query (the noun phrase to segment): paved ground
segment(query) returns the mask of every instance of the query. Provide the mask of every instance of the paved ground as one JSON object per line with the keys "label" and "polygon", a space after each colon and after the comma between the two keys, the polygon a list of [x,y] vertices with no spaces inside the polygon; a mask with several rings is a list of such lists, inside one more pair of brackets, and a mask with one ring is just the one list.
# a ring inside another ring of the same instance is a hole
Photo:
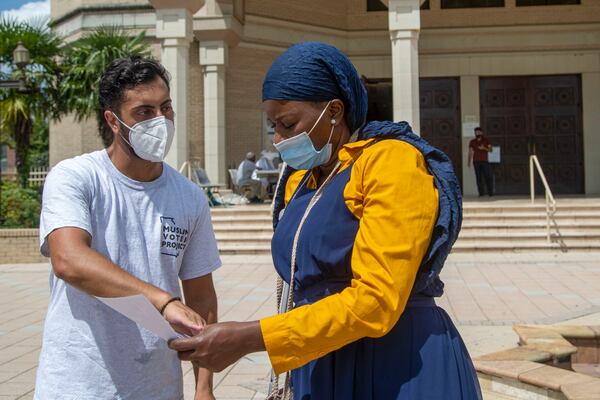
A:
{"label": "paved ground", "polygon": [[[447,293],[438,302],[454,319],[472,355],[475,356],[515,345],[516,338],[511,329],[511,324],[519,322],[600,324],[600,253],[585,252],[577,253],[506,253],[452,254],[443,273]],[[0,265],[0,399],[31,399],[33,391],[43,323],[48,295],[48,264],[28,265]],[[274,309],[273,291],[275,279],[270,259],[266,257],[230,256],[223,258],[225,265],[214,275],[220,300],[220,320],[242,320],[257,319],[270,314]],[[265,354],[257,354],[245,358],[215,377],[217,399],[241,399],[264,398],[269,364]],[[187,400],[193,398],[193,374],[186,364],[185,386]]]}

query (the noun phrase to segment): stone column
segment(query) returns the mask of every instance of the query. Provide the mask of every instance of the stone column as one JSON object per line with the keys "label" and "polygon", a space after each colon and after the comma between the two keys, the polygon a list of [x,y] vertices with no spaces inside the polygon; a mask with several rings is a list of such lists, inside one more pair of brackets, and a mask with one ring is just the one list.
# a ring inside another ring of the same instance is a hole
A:
{"label": "stone column", "polygon": [[207,174],[212,183],[227,183],[226,149],[226,132],[225,115],[226,111],[225,92],[226,71],[228,44],[222,40],[200,41],[200,61],[203,71],[204,93],[204,161]]}
{"label": "stone column", "polygon": [[598,112],[600,105],[600,72],[594,71],[582,73],[581,85],[582,89],[583,119],[583,138],[585,189],[585,194],[590,195],[596,195],[600,194],[600,179],[597,179],[600,175],[600,113]]}
{"label": "stone column", "polygon": [[388,0],[389,12],[389,25],[392,53],[393,108],[394,121],[404,120],[409,122],[416,134],[420,132],[419,95],[418,41],[420,29],[420,8],[421,0]]}
{"label": "stone column", "polygon": [[169,153],[165,161],[175,169],[179,169],[188,158],[188,146],[189,142],[187,124],[189,97],[188,89],[189,69],[189,46],[193,39],[192,24],[192,15],[187,9],[172,9],[167,8],[156,10],[156,37],[162,39],[161,54],[161,62],[167,70],[171,76],[170,87],[170,92],[175,113],[175,121],[176,133]]}

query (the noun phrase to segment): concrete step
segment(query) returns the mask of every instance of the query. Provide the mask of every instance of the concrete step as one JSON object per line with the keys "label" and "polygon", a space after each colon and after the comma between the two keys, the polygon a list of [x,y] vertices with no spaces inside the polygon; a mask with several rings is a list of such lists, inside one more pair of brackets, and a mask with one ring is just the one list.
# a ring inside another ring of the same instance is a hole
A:
{"label": "concrete step", "polygon": [[596,250],[600,249],[600,245],[597,240],[567,241],[564,244],[555,242],[548,243],[544,240],[521,241],[511,242],[498,240],[494,241],[487,241],[483,242],[471,240],[459,240],[453,246],[452,252],[497,251],[545,251],[553,249],[558,250],[562,249],[566,251],[573,250]]}
{"label": "concrete step", "polygon": [[236,225],[252,223],[257,224],[270,224],[270,217],[259,216],[255,216],[251,215],[252,216],[213,216],[212,219],[213,225],[221,224],[224,225]]}
{"label": "concrete step", "polygon": [[[542,220],[536,220],[525,223],[517,223],[514,221],[498,221],[494,220],[490,221],[472,220],[463,220],[462,226],[462,230],[487,229],[497,229],[501,230],[510,229],[521,230],[542,229],[546,229],[546,218]],[[588,229],[592,230],[600,228],[600,221],[589,220],[581,221],[573,221],[561,220],[559,227],[561,229]]]}
{"label": "concrete step", "polygon": [[222,225],[214,225],[214,230],[216,234],[223,234],[230,233],[236,235],[243,235],[266,234],[272,234],[273,232],[272,226],[265,224],[239,225]]}
{"label": "concrete step", "polygon": [[270,243],[272,238],[271,234],[244,235],[233,234],[216,234],[216,240],[221,243]]}
{"label": "concrete step", "polygon": [[[546,209],[546,206],[544,202],[540,202],[533,204],[526,202],[513,204],[479,203],[471,203],[463,202],[463,209],[474,212],[488,210],[501,210],[505,211],[514,210],[516,211],[521,210],[537,210],[542,211]],[[600,210],[600,200],[596,202],[568,204],[557,202],[556,207],[557,210]]]}
{"label": "concrete step", "polygon": [[[554,242],[550,244],[542,240],[512,243],[499,241],[482,243],[469,241],[469,242],[458,240],[451,251],[455,253],[484,252],[498,252],[543,251],[554,250],[559,251],[562,249],[564,251],[597,251],[600,247],[597,241],[568,242],[563,245]],[[221,254],[228,255],[270,255],[271,251],[270,244],[243,244],[219,243],[219,249]]]}
{"label": "concrete step", "polygon": [[270,255],[271,253],[270,245],[266,246],[264,245],[260,246],[256,245],[232,245],[228,244],[226,245],[219,245],[219,250],[221,254],[226,255]]}
{"label": "concrete step", "polygon": [[[551,243],[546,243],[546,219],[545,202],[538,200],[533,206],[526,199],[517,200],[500,200],[476,202],[465,201],[462,231],[453,251],[458,252],[487,251],[543,251],[562,248],[584,250],[600,249],[600,199],[576,199],[560,200],[554,218],[562,234]],[[270,246],[272,231],[270,204],[215,208],[211,210],[214,228],[221,254],[270,254]]]}
{"label": "concrete step", "polygon": [[[527,241],[546,240],[546,231],[541,231],[519,232],[510,231],[486,232],[469,232],[461,231],[458,240],[471,240],[479,242],[497,241],[500,240],[512,243],[519,241]],[[554,239],[560,239],[564,241],[570,240],[585,241],[598,241],[598,246],[600,249],[600,231],[594,232],[589,232],[573,231],[565,232],[561,230],[560,236],[553,231],[551,231],[551,237]]]}
{"label": "concrete step", "polygon": [[[546,213],[510,213],[506,213],[500,213],[496,214],[488,213],[463,214],[463,220],[470,221],[486,220],[489,221],[514,220],[525,221],[523,220],[532,221],[546,220]],[[600,213],[586,212],[563,212],[554,214],[554,219],[559,220],[586,221],[595,220],[600,221]]]}
{"label": "concrete step", "polygon": [[221,208],[215,208],[211,209],[211,213],[213,217],[230,216],[245,216],[258,215],[268,217],[270,218],[271,214],[270,207],[247,207],[239,206],[241,207]]}

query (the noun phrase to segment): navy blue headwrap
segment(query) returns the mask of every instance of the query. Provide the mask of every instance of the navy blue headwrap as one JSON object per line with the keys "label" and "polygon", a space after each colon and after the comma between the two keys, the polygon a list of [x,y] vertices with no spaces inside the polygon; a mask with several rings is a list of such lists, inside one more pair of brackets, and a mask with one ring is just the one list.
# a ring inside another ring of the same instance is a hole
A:
{"label": "navy blue headwrap", "polygon": [[292,46],[275,60],[266,74],[263,84],[262,100],[329,101],[337,98],[343,101],[345,108],[345,118],[351,132],[358,130],[364,123],[366,118],[368,103],[367,93],[355,68],[346,55],[335,47],[324,43],[316,42],[304,42]]}
{"label": "navy blue headwrap", "polygon": [[[462,197],[459,182],[454,172],[453,164],[445,153],[429,144],[426,140],[413,133],[409,124],[405,122],[394,123],[387,121],[371,121],[359,133],[359,140],[374,138],[377,140],[392,139],[405,141],[413,146],[423,154],[428,169],[434,178],[434,182],[439,194],[439,206],[438,217],[435,223],[429,247],[422,261],[411,293],[437,297],[442,295],[444,286],[439,275],[447,257],[460,231],[462,220]],[[285,183],[294,170],[288,167],[284,171],[274,199],[273,226],[276,227],[279,219],[279,215],[284,206]],[[397,234],[403,235],[404,231]]]}

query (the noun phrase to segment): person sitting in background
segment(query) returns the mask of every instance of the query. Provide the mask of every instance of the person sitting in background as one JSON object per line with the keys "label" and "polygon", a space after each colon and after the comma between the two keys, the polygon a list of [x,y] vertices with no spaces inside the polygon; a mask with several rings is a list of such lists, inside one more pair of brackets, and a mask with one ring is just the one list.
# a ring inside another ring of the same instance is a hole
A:
{"label": "person sitting in background", "polygon": [[253,173],[257,168],[255,161],[256,161],[256,155],[252,152],[248,152],[245,159],[240,164],[237,171],[236,183],[239,187],[246,186],[252,189],[246,193],[246,197],[252,202],[258,203],[262,203],[265,197],[265,187],[261,181],[257,179],[253,179]]}
{"label": "person sitting in background", "polygon": [[276,168],[272,160],[266,155],[267,151],[263,151],[261,156],[256,163],[256,166],[258,170],[275,170]]}

